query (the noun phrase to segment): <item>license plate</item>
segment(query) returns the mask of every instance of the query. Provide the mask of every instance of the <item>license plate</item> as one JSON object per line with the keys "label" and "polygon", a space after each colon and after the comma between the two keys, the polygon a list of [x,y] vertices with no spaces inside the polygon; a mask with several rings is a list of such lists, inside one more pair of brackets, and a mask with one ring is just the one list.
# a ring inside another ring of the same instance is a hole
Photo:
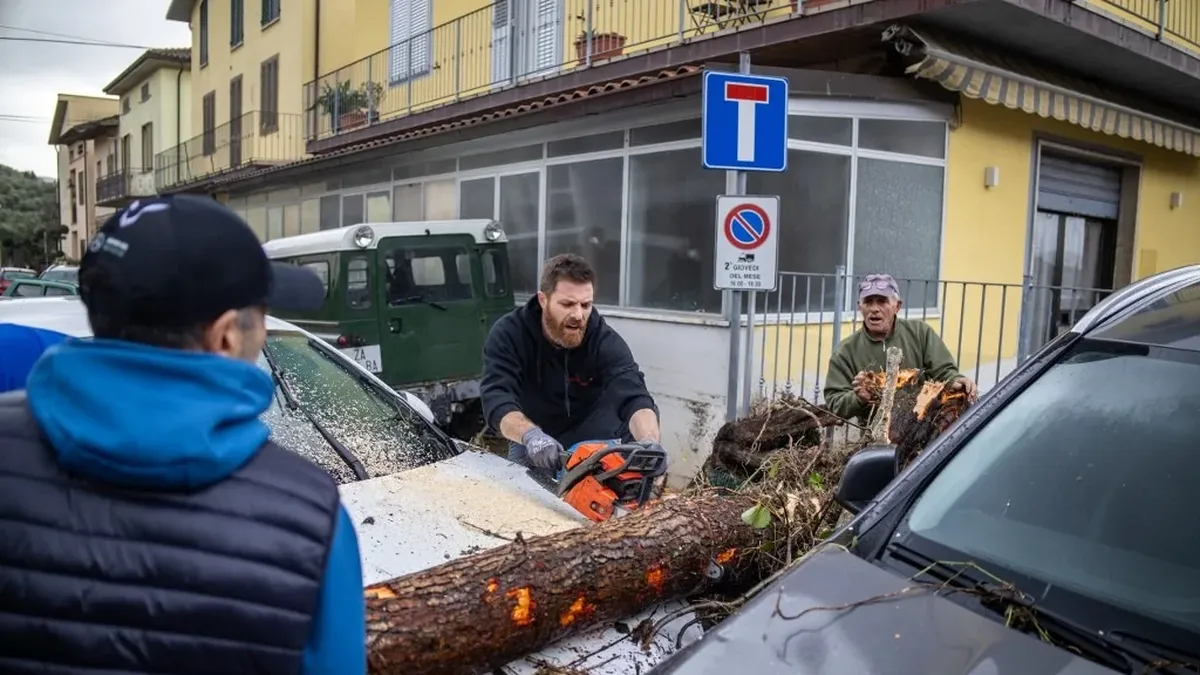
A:
{"label": "license plate", "polygon": [[352,359],[365,369],[374,374],[382,373],[382,365],[381,350],[379,345],[368,345],[368,346],[340,349],[341,352]]}

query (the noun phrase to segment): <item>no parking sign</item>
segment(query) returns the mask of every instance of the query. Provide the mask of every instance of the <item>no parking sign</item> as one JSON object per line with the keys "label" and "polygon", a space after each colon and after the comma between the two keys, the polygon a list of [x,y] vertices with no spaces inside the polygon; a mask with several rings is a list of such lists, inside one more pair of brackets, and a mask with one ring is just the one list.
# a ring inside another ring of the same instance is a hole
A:
{"label": "no parking sign", "polygon": [[776,290],[778,261],[778,228],[779,196],[739,196],[723,195],[717,197],[714,289],[720,290],[771,291]]}

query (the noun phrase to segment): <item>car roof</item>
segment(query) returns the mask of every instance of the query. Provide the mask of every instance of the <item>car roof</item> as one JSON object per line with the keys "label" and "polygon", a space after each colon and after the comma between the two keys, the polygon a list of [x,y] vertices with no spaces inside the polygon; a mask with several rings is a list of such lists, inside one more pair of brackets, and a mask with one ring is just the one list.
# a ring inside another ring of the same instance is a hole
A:
{"label": "car roof", "polygon": [[[0,303],[0,323],[8,323],[52,330],[74,337],[91,337],[92,333],[82,301],[78,296],[58,296],[51,297],[27,298]],[[308,333],[294,324],[271,316],[267,316],[266,327],[269,332],[283,332]]]}
{"label": "car roof", "polygon": [[263,245],[268,257],[275,259],[340,251],[354,251],[365,250],[354,243],[354,234],[362,226],[370,227],[376,235],[366,250],[375,249],[381,239],[393,237],[418,237],[435,235],[470,235],[476,243],[502,243],[508,240],[502,231],[500,238],[494,242],[488,242],[483,233],[489,225],[498,226],[495,220],[483,219],[468,219],[464,220],[452,220],[376,223],[366,223],[270,240]]}
{"label": "car roof", "polygon": [[1200,351],[1200,264],[1178,268],[1150,276],[1116,291],[1100,303],[1075,324],[1071,331],[1089,337],[1196,351]]}
{"label": "car roof", "polygon": [[24,285],[32,285],[56,287],[68,289],[75,289],[77,286],[71,283],[49,279],[35,278],[20,278],[12,280],[14,283]]}

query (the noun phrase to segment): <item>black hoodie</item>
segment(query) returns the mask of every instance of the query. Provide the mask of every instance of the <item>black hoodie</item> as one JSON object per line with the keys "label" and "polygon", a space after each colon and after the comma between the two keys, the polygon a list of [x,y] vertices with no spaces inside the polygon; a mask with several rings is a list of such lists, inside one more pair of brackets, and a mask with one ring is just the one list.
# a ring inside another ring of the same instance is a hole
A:
{"label": "black hoodie", "polygon": [[501,419],[511,411],[519,411],[567,448],[578,441],[615,439],[632,440],[628,430],[628,419],[640,409],[658,410],[645,385],[645,379],[624,339],[604,321],[597,311],[591,311],[582,343],[574,349],[563,349],[546,339],[542,325],[542,309],[535,295],[527,303],[504,316],[494,324],[484,345],[481,396],[487,425],[498,432]]}

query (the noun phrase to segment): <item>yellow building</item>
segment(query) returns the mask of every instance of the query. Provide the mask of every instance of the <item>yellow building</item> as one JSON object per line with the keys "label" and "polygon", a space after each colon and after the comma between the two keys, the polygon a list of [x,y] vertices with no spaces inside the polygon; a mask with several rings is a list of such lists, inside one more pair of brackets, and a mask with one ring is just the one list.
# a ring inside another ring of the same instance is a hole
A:
{"label": "yellow building", "polygon": [[[112,172],[98,178],[97,187],[98,203],[104,206],[120,207],[137,197],[155,194],[155,155],[167,147],[177,146],[191,135],[190,49],[154,49],[146,51],[105,87],[104,93],[120,98],[118,161]],[[159,173],[164,173],[176,167],[163,167]]]}
{"label": "yellow building", "polygon": [[59,152],[60,222],[66,229],[62,249],[67,258],[79,260],[91,236],[113,209],[97,205],[96,180],[115,169],[117,159],[118,99],[66,94],[59,94],[47,142]]}
{"label": "yellow building", "polygon": [[[214,124],[226,120],[228,80],[279,53],[279,110],[299,116],[305,150],[288,163],[198,174],[168,187],[214,194],[242,213],[264,239],[358,223],[458,217],[497,217],[505,225],[510,251],[510,283],[524,298],[534,290],[539,261],[564,250],[586,254],[599,270],[597,303],[633,348],[663,412],[667,440],[687,470],[725,416],[730,378],[745,357],[731,358],[732,295],[713,290],[714,198],[732,187],[726,174],[701,167],[701,75],[707,70],[731,70],[741,51],[755,71],[789,78],[788,170],[749,173],[749,192],[781,197],[779,287],[757,296],[750,337],[753,373],[738,396],[792,390],[818,399],[832,347],[855,329],[855,278],[883,270],[903,280],[907,313],[927,320],[985,389],[1115,288],[1153,272],[1200,260],[1200,4],[1173,3],[1164,17],[1134,14],[1135,0],[1012,3],[1003,0],[805,0],[699,3],[697,0],[299,0],[276,20],[295,40],[272,48],[258,13],[247,21],[244,47],[225,49],[226,19],[207,15],[211,43],[207,66],[193,59],[193,81],[217,93]],[[203,12],[226,12],[230,4],[175,0],[172,18],[191,19],[195,41]]]}

